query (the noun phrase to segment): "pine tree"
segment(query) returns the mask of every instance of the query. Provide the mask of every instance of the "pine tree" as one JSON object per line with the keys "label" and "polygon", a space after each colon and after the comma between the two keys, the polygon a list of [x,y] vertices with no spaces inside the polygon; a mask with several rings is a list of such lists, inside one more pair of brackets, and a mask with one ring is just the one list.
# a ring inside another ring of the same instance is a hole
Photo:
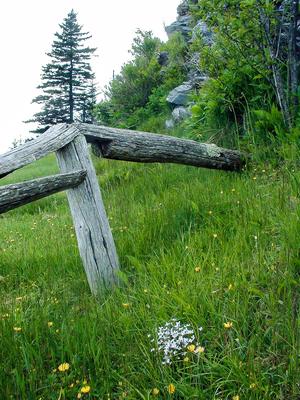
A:
{"label": "pine tree", "polygon": [[88,32],[81,32],[82,28],[77,21],[77,14],[72,10],[60,25],[61,32],[55,33],[55,39],[53,42],[51,52],[46,54],[52,59],[49,63],[42,67],[42,71],[41,78],[42,82],[37,88],[42,90],[42,94],[33,99],[32,102],[43,105],[41,111],[35,114],[32,119],[25,122],[37,122],[40,126],[33,132],[38,133],[44,133],[51,125],[63,122],[70,123],[77,121],[92,122],[91,108],[96,102],[96,91],[94,83],[94,76],[89,62],[96,48],[85,47],[85,41],[91,38]]}

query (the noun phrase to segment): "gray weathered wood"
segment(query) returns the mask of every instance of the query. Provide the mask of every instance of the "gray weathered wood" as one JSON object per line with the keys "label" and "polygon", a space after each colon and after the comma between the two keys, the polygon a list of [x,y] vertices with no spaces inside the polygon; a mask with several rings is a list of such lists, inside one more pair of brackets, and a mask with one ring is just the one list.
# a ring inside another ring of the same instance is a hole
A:
{"label": "gray weathered wood", "polygon": [[86,175],[85,171],[82,170],[69,173],[40,178],[16,184],[12,184],[0,187],[0,214],[42,198],[67,189],[75,187],[83,181]]}
{"label": "gray weathered wood", "polygon": [[143,162],[177,163],[214,169],[230,170],[235,171],[241,170],[245,163],[245,156],[238,151],[221,148],[213,144],[200,143],[192,140],[176,138],[171,136],[106,127],[87,124],[78,124],[78,129],[86,135],[88,141],[94,144],[93,148],[96,155],[99,155],[105,158],[130,161]]}
{"label": "gray weathered wood", "polygon": [[59,124],[50,128],[46,132],[35,139],[8,152],[0,156],[0,179],[15,170],[33,162],[48,154],[57,150],[73,140],[79,133],[75,125]]}
{"label": "gray weathered wood", "polygon": [[87,175],[84,181],[75,188],[68,191],[67,194],[76,232],[80,254],[84,265],[91,291],[95,294],[102,288],[111,286],[117,282],[117,272],[119,268],[119,262],[115,246],[103,203],[95,171],[88,152],[87,142],[84,135],[78,136],[70,143],[56,153],[61,172],[77,169],[83,169],[87,171]]}

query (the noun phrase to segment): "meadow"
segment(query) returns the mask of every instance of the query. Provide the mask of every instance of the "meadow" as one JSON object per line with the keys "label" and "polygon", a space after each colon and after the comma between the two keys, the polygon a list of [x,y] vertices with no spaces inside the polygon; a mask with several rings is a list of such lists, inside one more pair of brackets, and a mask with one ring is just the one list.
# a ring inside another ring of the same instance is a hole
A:
{"label": "meadow", "polygon": [[[300,172],[293,164],[284,162],[279,166],[259,163],[240,173],[204,170],[180,165],[139,164],[93,159],[121,263],[120,286],[96,298],[91,295],[79,255],[74,231],[65,193],[61,193],[9,212],[0,216],[0,399],[44,400],[83,399],[149,399],[248,400],[300,399],[299,343],[300,191]],[[173,318],[194,328],[201,351],[197,353],[191,348],[184,357],[164,366],[160,352],[151,350],[157,329]],[[57,172],[55,157],[51,155],[2,179],[1,185]]]}

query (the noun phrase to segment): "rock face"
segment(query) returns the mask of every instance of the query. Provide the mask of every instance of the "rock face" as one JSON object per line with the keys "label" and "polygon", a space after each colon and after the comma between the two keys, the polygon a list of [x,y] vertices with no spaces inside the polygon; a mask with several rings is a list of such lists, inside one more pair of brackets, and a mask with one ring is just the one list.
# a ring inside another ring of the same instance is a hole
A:
{"label": "rock face", "polygon": [[[195,89],[199,89],[201,86],[208,78],[201,70],[199,65],[200,57],[200,53],[192,53],[186,61],[185,64],[187,72],[187,80],[177,87],[172,90],[168,95],[166,99],[172,108],[173,109],[172,118],[166,121],[166,127],[169,129],[173,128],[175,124],[180,122],[191,115],[191,114],[187,107],[189,102],[189,96]],[[213,35],[204,21],[199,20],[193,28],[192,25],[192,17],[190,14],[190,3],[197,4],[197,0],[183,0],[177,9],[178,16],[175,22],[165,28],[166,32],[169,38],[174,32],[180,32],[188,45],[189,45],[199,38],[202,40],[204,45],[213,45]],[[167,65],[168,55],[159,55],[158,62],[162,65]]]}
{"label": "rock face", "polygon": [[192,29],[190,25],[192,18],[188,15],[178,16],[177,20],[170,25],[165,27],[165,30],[169,38],[173,33],[178,32],[180,32],[183,36],[187,42],[190,38],[192,33]]}
{"label": "rock face", "polygon": [[182,105],[186,105],[188,102],[188,95],[192,92],[193,88],[192,84],[189,82],[184,82],[183,84],[175,88],[168,94],[167,98],[167,102],[168,102],[174,106]]}
{"label": "rock face", "polygon": [[173,119],[175,123],[178,123],[191,116],[191,112],[186,108],[182,106],[178,106],[180,107],[177,107],[173,110],[172,115]]}
{"label": "rock face", "polygon": [[205,45],[212,45],[213,43],[213,35],[211,31],[208,28],[205,22],[200,20],[199,20],[192,30],[192,36],[191,40],[192,42],[198,38],[201,37]]}

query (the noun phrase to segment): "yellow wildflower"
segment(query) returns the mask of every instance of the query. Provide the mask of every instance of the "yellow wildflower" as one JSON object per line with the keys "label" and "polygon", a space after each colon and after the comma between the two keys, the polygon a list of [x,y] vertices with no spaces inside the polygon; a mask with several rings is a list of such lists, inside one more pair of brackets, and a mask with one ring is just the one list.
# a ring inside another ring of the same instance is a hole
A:
{"label": "yellow wildflower", "polygon": [[215,233],[213,234],[213,238],[217,238],[218,235]]}
{"label": "yellow wildflower", "polygon": [[250,385],[250,389],[255,389],[256,387],[256,383],[251,383]]}
{"label": "yellow wildflower", "polygon": [[232,322],[226,322],[225,324],[224,322],[224,327],[225,329],[229,329],[232,328],[233,324]]}
{"label": "yellow wildflower", "polygon": [[49,321],[48,324],[48,326],[49,328],[53,326],[53,322]]}
{"label": "yellow wildflower", "polygon": [[236,396],[233,396],[232,400],[240,400],[240,399],[239,395],[234,395]]}
{"label": "yellow wildflower", "polygon": [[158,388],[153,388],[152,391],[152,395],[157,396],[159,393],[160,392]]}
{"label": "yellow wildflower", "polygon": [[85,394],[90,392],[91,388],[90,386],[86,385],[87,386],[83,386],[80,391],[81,393]]}
{"label": "yellow wildflower", "polygon": [[200,354],[205,352],[205,348],[201,346],[199,346],[195,349],[195,353],[199,353]]}
{"label": "yellow wildflower", "polygon": [[63,363],[58,366],[58,370],[61,372],[65,372],[65,371],[69,370],[70,366],[69,363]]}
{"label": "yellow wildflower", "polygon": [[23,329],[20,327],[15,327],[13,328],[15,332],[19,332]]}
{"label": "yellow wildflower", "polygon": [[200,269],[201,270],[199,266],[197,267],[195,267],[194,271],[198,273],[199,271],[200,273]]}
{"label": "yellow wildflower", "polygon": [[176,390],[175,385],[174,387],[174,383],[173,385],[172,383],[168,385],[168,390],[169,394],[174,394]]}
{"label": "yellow wildflower", "polygon": [[187,350],[190,352],[194,352],[196,347],[194,344],[191,344],[187,346]]}

